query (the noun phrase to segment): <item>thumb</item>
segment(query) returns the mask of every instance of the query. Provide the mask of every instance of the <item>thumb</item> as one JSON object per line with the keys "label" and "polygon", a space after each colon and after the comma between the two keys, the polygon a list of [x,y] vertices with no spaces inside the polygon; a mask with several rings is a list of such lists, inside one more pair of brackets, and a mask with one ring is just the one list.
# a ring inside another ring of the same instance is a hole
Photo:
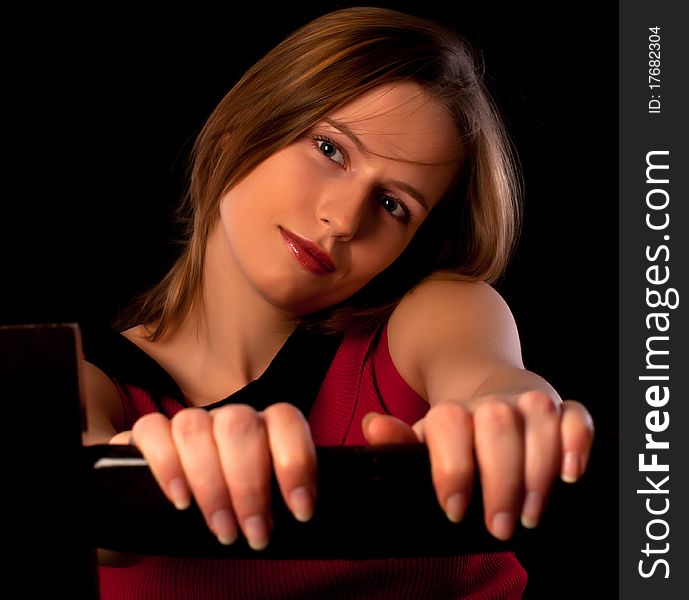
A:
{"label": "thumb", "polygon": [[110,444],[126,445],[132,443],[132,432],[129,430],[121,432],[114,435],[108,442]]}
{"label": "thumb", "polygon": [[367,442],[372,445],[397,444],[407,444],[420,442],[417,435],[411,427],[403,421],[395,417],[372,412],[365,415],[362,420],[362,430]]}

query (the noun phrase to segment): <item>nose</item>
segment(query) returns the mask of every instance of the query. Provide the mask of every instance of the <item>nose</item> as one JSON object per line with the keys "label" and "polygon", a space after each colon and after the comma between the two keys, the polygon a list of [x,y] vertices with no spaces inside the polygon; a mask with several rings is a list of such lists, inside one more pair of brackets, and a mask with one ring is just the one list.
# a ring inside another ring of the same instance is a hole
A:
{"label": "nose", "polygon": [[328,188],[326,193],[321,197],[316,209],[316,218],[320,224],[327,227],[329,235],[336,237],[340,241],[349,241],[359,232],[364,223],[369,206],[370,191],[367,186],[359,185],[346,185],[339,183]]}

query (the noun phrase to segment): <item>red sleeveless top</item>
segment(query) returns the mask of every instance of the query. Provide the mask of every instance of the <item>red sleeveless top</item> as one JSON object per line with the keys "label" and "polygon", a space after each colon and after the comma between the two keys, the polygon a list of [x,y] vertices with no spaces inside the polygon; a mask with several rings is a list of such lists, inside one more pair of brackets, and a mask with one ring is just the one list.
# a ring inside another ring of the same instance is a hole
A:
{"label": "red sleeveless top", "polygon": [[[526,583],[526,573],[512,552],[491,553],[443,557],[420,557],[378,560],[233,560],[150,556],[135,566],[123,568],[99,567],[101,600],[122,599],[162,600],[225,599],[249,600],[288,599],[417,599],[422,598],[488,600],[521,599]],[[370,334],[349,334],[344,337],[325,376],[309,416],[313,439],[318,446],[366,444],[361,429],[361,417],[372,411],[391,414],[411,424],[425,415],[429,404],[407,384],[398,372],[390,356],[387,340],[387,328]],[[139,376],[136,386],[110,374],[122,398],[127,429],[143,414],[158,410],[170,417],[185,406],[178,398],[152,394]]]}

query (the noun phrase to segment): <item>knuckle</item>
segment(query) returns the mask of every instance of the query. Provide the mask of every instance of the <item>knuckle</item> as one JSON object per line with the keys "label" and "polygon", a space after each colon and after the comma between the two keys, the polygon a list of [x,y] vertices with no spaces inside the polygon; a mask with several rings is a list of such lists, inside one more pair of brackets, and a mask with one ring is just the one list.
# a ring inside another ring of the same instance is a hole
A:
{"label": "knuckle", "polygon": [[233,507],[236,514],[240,521],[247,517],[268,512],[270,505],[270,498],[267,492],[260,491],[249,487],[240,489],[233,489],[232,496]]}
{"label": "knuckle", "polygon": [[181,439],[185,440],[198,435],[208,430],[210,417],[205,410],[196,408],[181,410],[172,419],[172,426],[173,434]]}
{"label": "knuckle", "polygon": [[244,504],[261,499],[269,498],[271,493],[270,484],[272,473],[270,468],[259,467],[254,469],[250,473],[246,473],[241,476],[235,476],[227,480],[227,485],[233,504]]}
{"label": "knuckle", "polygon": [[264,410],[263,413],[267,418],[274,419],[272,418],[281,419],[289,419],[291,420],[295,418],[305,421],[306,419],[300,410],[292,404],[285,402],[280,402],[271,405]]}
{"label": "knuckle", "polygon": [[568,418],[563,419],[562,424],[563,431],[572,438],[585,440],[593,438],[595,431],[593,421],[587,413],[581,413],[577,418],[572,418],[571,414]]}
{"label": "knuckle", "polygon": [[426,418],[433,424],[439,423],[457,425],[465,425],[471,422],[471,418],[465,408],[458,403],[454,402],[443,402],[433,407],[429,412]]}
{"label": "knuckle", "polygon": [[218,409],[213,415],[213,422],[215,434],[220,437],[231,436],[246,436],[256,431],[261,425],[261,420],[258,414],[254,409],[247,405],[234,405]]}
{"label": "knuckle", "polygon": [[475,416],[475,420],[482,425],[490,427],[499,431],[506,430],[513,427],[517,424],[517,416],[514,408],[505,402],[504,401],[485,401],[476,409]]}
{"label": "knuckle", "polygon": [[472,476],[473,472],[472,466],[469,461],[458,461],[455,457],[443,456],[439,456],[433,463],[432,468],[433,478],[436,483],[442,481],[461,482],[459,483],[466,484]]}
{"label": "knuckle", "polygon": [[136,421],[132,427],[132,435],[137,436],[144,434],[150,431],[158,428],[161,424],[165,424],[167,422],[167,418],[162,414],[157,412],[153,412],[142,416]]}
{"label": "knuckle", "polygon": [[573,420],[579,423],[580,427],[588,433],[592,433],[595,428],[593,418],[589,411],[580,403],[573,401],[569,401],[565,403],[565,417],[575,417]]}
{"label": "knuckle", "polygon": [[550,396],[550,395],[543,391],[539,390],[533,390],[521,394],[518,401],[518,405],[524,412],[531,413],[536,413],[548,415],[555,415],[557,412],[557,405]]}
{"label": "knuckle", "polygon": [[308,472],[313,468],[314,464],[312,457],[308,452],[302,451],[281,452],[272,457],[275,470],[280,472],[283,477],[299,478],[304,474]]}
{"label": "knuckle", "polygon": [[200,504],[207,508],[209,505],[222,503],[224,499],[224,488],[220,485],[218,481],[207,477],[197,477],[190,480],[189,484],[196,499]]}

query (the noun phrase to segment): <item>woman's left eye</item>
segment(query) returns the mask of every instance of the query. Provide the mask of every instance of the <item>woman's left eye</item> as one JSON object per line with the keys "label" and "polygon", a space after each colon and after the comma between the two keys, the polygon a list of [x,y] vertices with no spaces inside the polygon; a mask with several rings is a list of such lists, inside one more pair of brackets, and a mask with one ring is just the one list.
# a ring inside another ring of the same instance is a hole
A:
{"label": "woman's left eye", "polygon": [[385,194],[380,197],[380,202],[383,208],[395,218],[405,223],[409,222],[409,213],[405,205],[400,201],[389,195]]}
{"label": "woman's left eye", "polygon": [[345,156],[338,146],[335,143],[328,139],[323,137],[314,137],[314,143],[318,149],[325,157],[341,166],[345,166],[346,162]]}

